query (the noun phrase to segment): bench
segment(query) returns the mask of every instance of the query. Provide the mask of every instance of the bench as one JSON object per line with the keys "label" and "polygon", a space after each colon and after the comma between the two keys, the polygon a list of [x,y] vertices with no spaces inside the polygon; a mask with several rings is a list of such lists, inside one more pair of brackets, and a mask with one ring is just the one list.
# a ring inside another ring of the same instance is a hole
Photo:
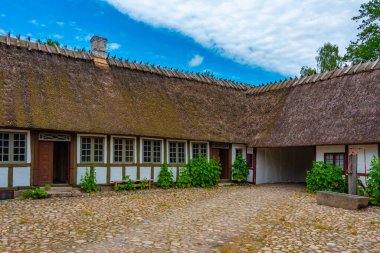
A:
{"label": "bench", "polygon": [[[128,182],[128,180],[121,180],[119,181],[113,181],[114,187],[115,189],[118,185],[119,184],[124,184]],[[133,180],[135,188],[140,188],[140,183],[144,180]],[[153,181],[154,180],[146,180],[147,182],[147,188],[150,189],[151,189]]]}

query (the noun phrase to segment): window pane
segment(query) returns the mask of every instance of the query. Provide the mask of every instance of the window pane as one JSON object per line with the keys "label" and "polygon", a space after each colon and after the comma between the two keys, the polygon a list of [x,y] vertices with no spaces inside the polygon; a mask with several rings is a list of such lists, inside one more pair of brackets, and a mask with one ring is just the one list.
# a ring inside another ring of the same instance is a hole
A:
{"label": "window pane", "polygon": [[153,141],[153,162],[156,163],[160,163],[161,161],[161,141]]}
{"label": "window pane", "polygon": [[124,139],[116,138],[114,140],[114,162],[123,162],[122,156],[123,140]]}
{"label": "window pane", "polygon": [[81,137],[81,162],[91,162],[91,138],[87,137]]}
{"label": "window pane", "polygon": [[125,139],[125,162],[128,163],[133,163],[134,161],[134,140],[132,139]]}
{"label": "window pane", "polygon": [[181,163],[185,163],[185,143],[178,143],[178,161],[176,162]]}
{"label": "window pane", "polygon": [[194,143],[192,144],[193,158],[194,158],[200,155],[207,157],[207,143]]}
{"label": "window pane", "polygon": [[22,162],[26,160],[25,158],[26,144],[26,134],[20,134],[16,133],[18,134],[13,134],[14,139],[13,140],[13,161],[20,162]]}
{"label": "window pane", "polygon": [[93,138],[94,142],[94,162],[103,162],[103,138]]}
{"label": "window pane", "polygon": [[199,144],[195,143],[192,144],[192,148],[193,150],[192,149],[193,158],[194,158],[198,156],[199,156]]}
{"label": "window pane", "polygon": [[145,140],[143,142],[143,162],[148,163],[152,162],[151,161],[151,151],[152,153],[151,146],[151,141]]}
{"label": "window pane", "polygon": [[9,160],[9,134],[7,133],[0,133],[0,162],[8,162]]}
{"label": "window pane", "polygon": [[328,164],[333,164],[334,162],[333,158],[334,160],[334,154],[325,154],[325,163]]}
{"label": "window pane", "polygon": [[205,143],[201,143],[200,146],[201,150],[199,151],[201,151],[201,155],[206,157],[207,155],[207,144]]}
{"label": "window pane", "polygon": [[344,168],[344,154],[335,154],[335,165],[342,168],[343,170]]}
{"label": "window pane", "polygon": [[177,163],[177,146],[176,144],[178,143],[173,142],[169,142],[169,163]]}

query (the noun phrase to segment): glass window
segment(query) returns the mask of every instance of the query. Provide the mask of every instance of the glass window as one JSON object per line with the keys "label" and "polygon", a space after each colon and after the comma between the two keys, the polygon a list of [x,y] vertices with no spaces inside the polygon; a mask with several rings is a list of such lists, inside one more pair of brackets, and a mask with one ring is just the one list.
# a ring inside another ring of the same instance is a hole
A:
{"label": "glass window", "polygon": [[134,161],[134,141],[133,139],[123,138],[115,138],[113,139],[114,157],[114,162],[117,163],[133,163]]}
{"label": "glass window", "polygon": [[185,163],[185,147],[186,143],[182,142],[169,142],[169,163],[173,163],[178,164]]}
{"label": "glass window", "polygon": [[192,154],[193,158],[201,155],[202,156],[206,156],[207,158],[207,145],[208,147],[207,143],[192,143]]}
{"label": "glass window", "polygon": [[143,143],[143,162],[146,163],[161,163],[161,141],[155,140],[144,140]]}
{"label": "glass window", "polygon": [[325,163],[333,164],[334,165],[342,168],[343,170],[345,166],[345,154],[343,153],[325,153]]}
{"label": "glass window", "polygon": [[102,137],[81,137],[81,162],[84,163],[88,163],[93,162],[95,163],[104,162],[104,138]]}
{"label": "glass window", "polygon": [[0,162],[4,163],[21,162],[26,162],[26,133],[0,133]]}

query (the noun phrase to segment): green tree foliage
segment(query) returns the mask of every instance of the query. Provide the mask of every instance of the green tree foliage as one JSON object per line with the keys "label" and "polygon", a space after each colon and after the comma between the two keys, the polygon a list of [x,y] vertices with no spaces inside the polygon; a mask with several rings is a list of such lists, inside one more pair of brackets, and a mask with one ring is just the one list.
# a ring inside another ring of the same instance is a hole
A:
{"label": "green tree foliage", "polygon": [[337,45],[334,45],[330,43],[325,43],[322,47],[318,49],[316,58],[318,69],[321,72],[330,71],[335,69],[342,66],[342,58],[339,54],[339,49]]}
{"label": "green tree foliage", "polygon": [[131,180],[129,176],[125,176],[123,179],[124,183],[121,183],[117,184],[117,186],[113,189],[116,191],[126,191],[133,190],[135,189],[135,185],[133,180]]}
{"label": "green tree foliage", "polygon": [[167,163],[165,162],[161,167],[160,173],[159,174],[157,183],[157,187],[164,189],[167,189],[173,186],[173,172],[170,170],[169,169]]}
{"label": "green tree foliage", "polygon": [[96,175],[94,167],[91,167],[90,170],[88,170],[86,169],[85,175],[81,177],[80,184],[81,185],[79,185],[81,189],[88,193],[93,192],[97,192],[98,190],[98,186],[96,180]]}
{"label": "green tree foliage", "polygon": [[371,0],[367,3],[363,3],[360,7],[358,16],[353,17],[353,20],[359,24],[358,28],[359,32],[357,35],[356,41],[351,41],[347,48],[347,52],[343,60],[354,62],[352,63],[357,63],[370,60],[375,59],[380,56],[380,0]]}
{"label": "green tree foliage", "polygon": [[246,162],[242,156],[243,155],[238,155],[236,158],[236,159],[233,166],[232,175],[233,179],[237,181],[238,183],[243,182],[247,182],[247,178],[249,174],[249,169],[246,163]]}
{"label": "green tree foliage", "polygon": [[347,184],[345,180],[342,175],[342,169],[332,164],[326,164],[323,162],[313,162],[313,168],[309,171],[307,171],[306,182],[307,186],[307,190],[311,192],[322,191],[328,191],[339,192],[343,193],[347,191]]}
{"label": "green tree foliage", "polygon": [[300,71],[300,75],[303,76],[309,76],[317,73],[316,69],[314,68],[312,68],[308,66],[303,66]]}
{"label": "green tree foliage", "polygon": [[372,162],[371,160],[371,165],[368,176],[366,191],[369,194],[370,198],[371,204],[376,205],[380,205],[380,158],[374,156]]}
{"label": "green tree foliage", "polygon": [[199,156],[189,161],[187,167],[190,172],[191,178],[191,185],[195,187],[210,188],[214,186],[219,182],[221,171],[221,165],[219,160],[213,158],[209,162],[205,156]]}
{"label": "green tree foliage", "polygon": [[46,190],[38,187],[33,187],[30,189],[25,190],[19,199],[26,199],[30,198],[35,199],[47,198],[48,196],[48,194]]}
{"label": "green tree foliage", "polygon": [[47,39],[45,43],[50,46],[54,47],[55,43],[57,46],[60,46],[59,42],[55,40],[53,40],[49,38],[50,39]]}

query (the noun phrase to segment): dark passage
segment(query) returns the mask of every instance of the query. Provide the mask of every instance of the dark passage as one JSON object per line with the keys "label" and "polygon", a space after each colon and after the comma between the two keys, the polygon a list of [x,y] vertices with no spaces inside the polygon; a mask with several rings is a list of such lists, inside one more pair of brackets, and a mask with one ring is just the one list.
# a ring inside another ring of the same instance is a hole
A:
{"label": "dark passage", "polygon": [[69,144],[66,142],[55,142],[54,145],[54,152],[53,179],[53,183],[56,184],[67,184],[68,182],[68,175],[69,153]]}

